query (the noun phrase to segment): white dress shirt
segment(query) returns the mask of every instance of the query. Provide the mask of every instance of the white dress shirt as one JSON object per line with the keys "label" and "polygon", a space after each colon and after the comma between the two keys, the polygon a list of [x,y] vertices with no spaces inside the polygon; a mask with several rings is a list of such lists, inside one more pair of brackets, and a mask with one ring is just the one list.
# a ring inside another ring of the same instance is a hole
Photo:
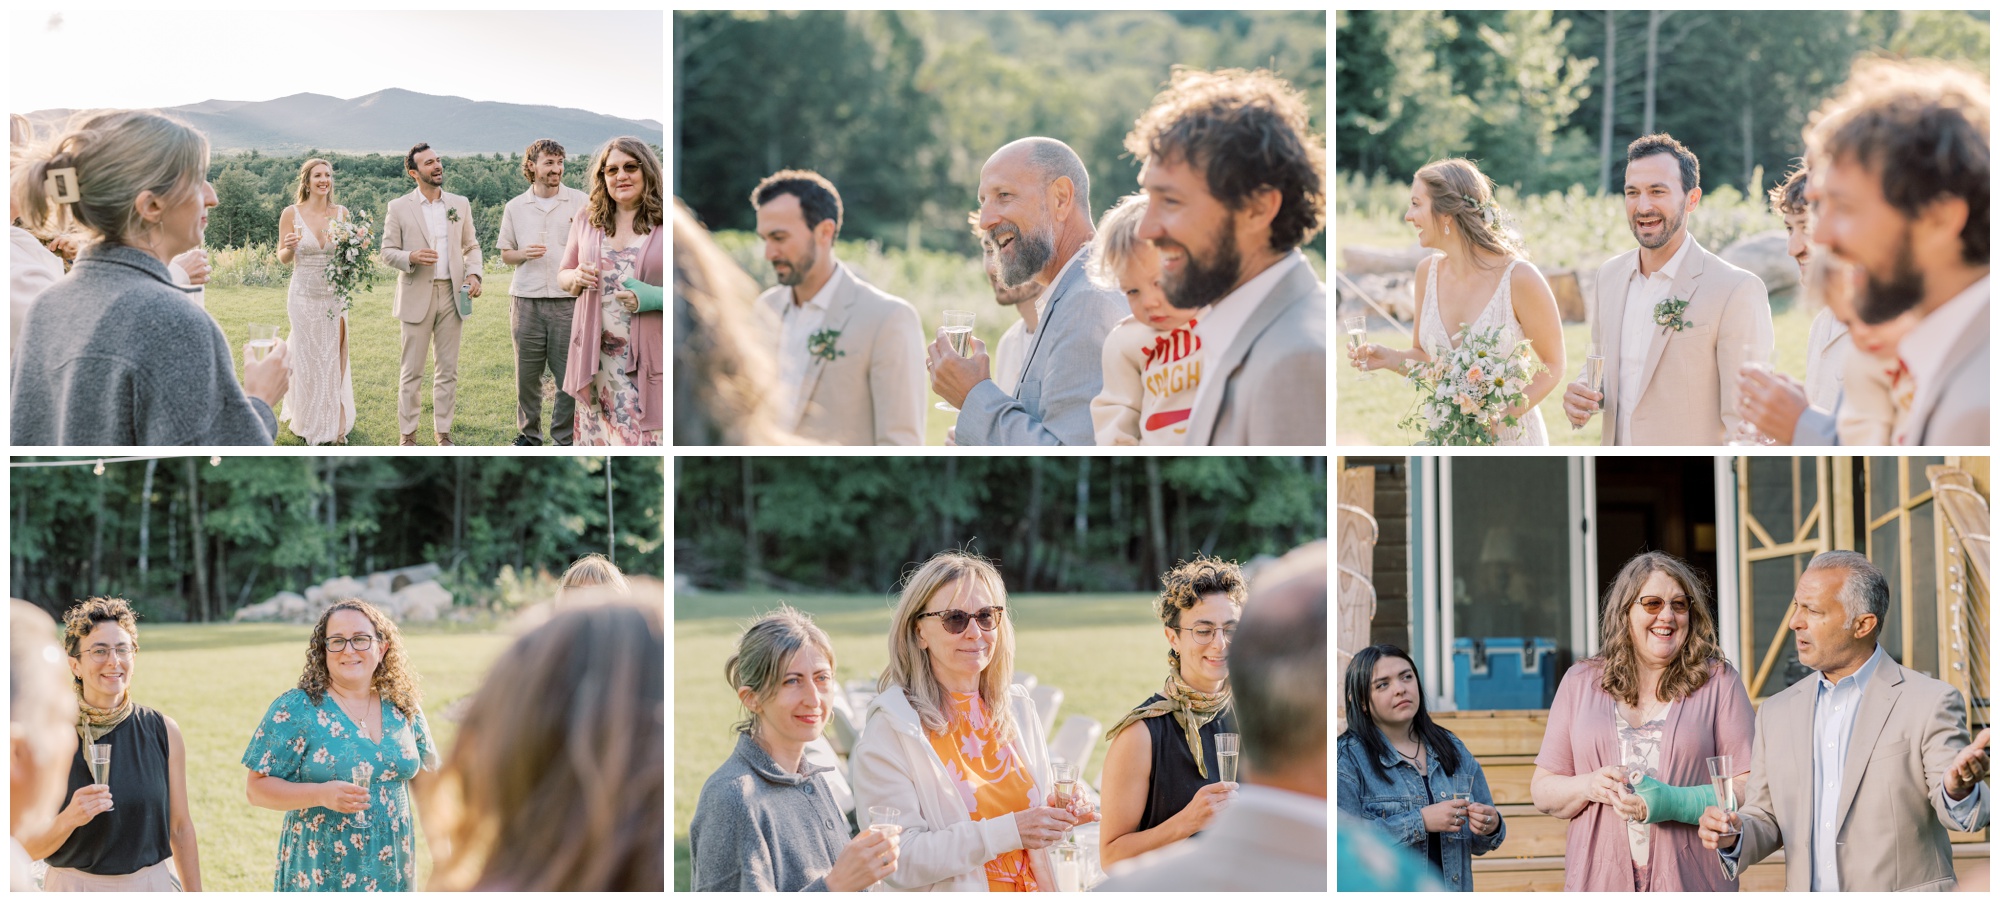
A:
{"label": "white dress shirt", "polygon": [[1631,445],[1630,423],[1643,388],[1640,384],[1652,342],[1658,339],[1663,328],[1654,319],[1654,309],[1671,295],[1674,281],[1691,248],[1698,246],[1692,234],[1688,234],[1680,247],[1666,263],[1650,275],[1642,275],[1636,266],[1628,280],[1619,349],[1619,392],[1617,421],[1614,444]]}
{"label": "white dress shirt", "polygon": [[991,356],[992,364],[991,379],[1002,392],[1012,396],[1026,355],[1026,345],[1032,338],[1032,334],[1025,329],[1026,319],[1016,321],[1000,338]]}
{"label": "white dress shirt", "polygon": [[[1205,314],[1199,317],[1194,331],[1206,360],[1219,364],[1243,327],[1280,281],[1296,266],[1308,266],[1302,252],[1295,248],[1270,266],[1206,308]],[[1198,385],[1190,410],[1200,410],[1203,399],[1212,385],[1223,380],[1225,374],[1213,369]]]}
{"label": "white dress shirt", "polygon": [[450,208],[441,189],[437,201],[425,200],[419,191],[419,210],[423,217],[430,240],[430,248],[439,254],[439,259],[434,265],[434,281],[450,281],[450,270],[445,257],[448,241],[448,223],[447,212]]}
{"label": "white dress shirt", "polygon": [[1980,279],[1915,324],[1898,343],[1897,352],[1915,382],[1915,393],[1908,408],[1898,410],[1893,440],[1896,445],[1908,445],[1918,439],[1921,426],[1908,415],[1911,410],[1930,408],[1942,388],[1944,364],[1951,347],[1989,301],[1990,275]]}
{"label": "white dress shirt", "polygon": [[25,319],[34,299],[65,274],[61,259],[47,249],[30,233],[16,226],[10,226],[10,349],[17,344]]}
{"label": "white dress shirt", "polygon": [[783,423],[795,422],[806,401],[803,380],[811,364],[810,337],[823,328],[826,314],[832,299],[844,284],[845,267],[836,261],[832,274],[810,300],[798,303],[796,285],[791,289],[792,301],[784,305],[777,349],[780,385],[785,387],[789,397],[788,414]]}

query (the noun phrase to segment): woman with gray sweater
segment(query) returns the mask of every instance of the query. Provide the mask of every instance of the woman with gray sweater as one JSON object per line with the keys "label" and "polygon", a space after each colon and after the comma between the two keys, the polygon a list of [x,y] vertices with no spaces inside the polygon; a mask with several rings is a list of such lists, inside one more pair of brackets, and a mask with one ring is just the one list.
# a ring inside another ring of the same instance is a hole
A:
{"label": "woman with gray sweater", "polygon": [[283,342],[263,360],[245,365],[245,385],[237,383],[230,343],[220,327],[171,280],[167,262],[201,243],[208,208],[218,201],[206,178],[209,148],[204,135],[178,120],[150,111],[115,111],[92,116],[42,149],[15,160],[12,187],[23,226],[31,231],[79,228],[92,240],[71,271],[36,298],[27,313],[13,361],[11,432],[15,445],[271,445],[277,428],[272,408],[283,396],[289,380]]}
{"label": "woman with gray sweater", "polygon": [[804,747],[821,736],[831,709],[827,699],[837,691],[830,640],[807,616],[785,605],[746,629],[735,655],[725,664],[725,674],[749,716],[735,727],[739,734],[734,752],[703,785],[689,832],[693,891],[862,891],[895,870],[899,846],[898,829],[870,829],[854,839],[824,776],[830,769],[807,762]]}

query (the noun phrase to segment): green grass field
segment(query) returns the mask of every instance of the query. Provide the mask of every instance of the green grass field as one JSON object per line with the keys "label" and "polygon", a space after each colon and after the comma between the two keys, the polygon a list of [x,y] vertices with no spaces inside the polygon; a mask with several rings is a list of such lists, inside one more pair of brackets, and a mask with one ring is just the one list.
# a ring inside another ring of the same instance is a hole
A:
{"label": "green grass field", "polygon": [[[473,300],[473,315],[465,321],[461,341],[457,393],[452,438],[457,445],[508,445],[515,436],[514,350],[509,319],[511,270],[501,267],[486,274],[481,297]],[[354,445],[397,445],[399,438],[396,413],[400,363],[400,321],[391,315],[395,282],[379,278],[375,290],[358,297],[348,316],[350,360],[357,419],[348,440]],[[279,325],[281,335],[290,335],[283,284],[271,287],[215,286],[206,291],[206,307],[223,328],[236,354],[239,381],[241,377],[241,349],[248,340],[250,322]],[[433,445],[431,392],[433,357],[423,376],[417,443]],[[303,441],[281,423],[278,445],[303,445]],[[552,405],[544,403],[544,431]]]}
{"label": "green grass field", "polygon": [[[1384,370],[1362,375],[1346,362],[1343,343],[1336,384],[1336,445],[1410,445],[1416,434],[1395,424],[1413,408],[1417,396],[1405,380]],[[1780,371],[1804,380],[1806,342],[1813,314],[1793,305],[1773,317],[1776,340],[1774,366]],[[1562,408],[1563,383],[1558,385],[1538,406],[1552,445],[1595,446],[1600,442],[1602,417],[1595,417],[1581,430],[1571,430]],[[1580,375],[1590,337],[1588,324],[1574,323],[1564,326],[1566,361],[1564,384]],[[1385,327],[1375,327],[1370,339],[1400,349],[1409,348],[1411,340]]]}
{"label": "green grass field", "polygon": [[[157,625],[141,628],[142,651],[134,673],[133,700],[161,711],[178,723],[186,743],[191,811],[196,825],[205,891],[270,891],[283,813],[251,806],[246,799],[246,771],[239,759],[272,700],[296,683],[304,662],[310,626],[257,624]],[[442,716],[447,705],[471,694],[512,637],[500,632],[425,631],[404,633],[411,661],[420,676],[424,710],[443,751],[455,735],[457,725]],[[425,843],[418,841],[419,884],[428,879],[430,863]]]}
{"label": "green grass field", "polygon": [[[730,726],[740,717],[736,699],[723,683],[723,666],[747,622],[785,602],[812,614],[834,643],[839,682],[876,676],[887,659],[886,631],[892,597],[884,595],[836,595],[717,594],[680,596],[675,600],[674,783],[675,889],[686,892],[690,885],[687,833],[703,781],[727,758],[736,740]],[[1146,594],[1016,595],[1007,602],[1016,632],[1016,672],[1034,674],[1041,683],[1060,687],[1066,695],[1057,716],[1058,725],[1072,715],[1089,715],[1107,728],[1158,688],[1164,676],[1166,646]],[[1099,740],[1084,774],[1095,785],[1106,745]]]}

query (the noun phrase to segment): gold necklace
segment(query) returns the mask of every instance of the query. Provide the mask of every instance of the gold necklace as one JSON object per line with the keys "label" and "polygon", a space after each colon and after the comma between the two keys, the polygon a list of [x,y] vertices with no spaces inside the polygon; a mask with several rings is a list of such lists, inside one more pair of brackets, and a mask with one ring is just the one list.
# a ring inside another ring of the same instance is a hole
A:
{"label": "gold necklace", "polygon": [[[357,716],[348,706],[346,701],[334,690],[329,687],[329,692],[343,712],[354,722],[365,738],[374,738],[369,732],[368,719],[365,715],[367,708],[367,697],[362,700],[364,715]],[[374,696],[372,688],[366,696]],[[379,703],[377,707],[379,712]]]}

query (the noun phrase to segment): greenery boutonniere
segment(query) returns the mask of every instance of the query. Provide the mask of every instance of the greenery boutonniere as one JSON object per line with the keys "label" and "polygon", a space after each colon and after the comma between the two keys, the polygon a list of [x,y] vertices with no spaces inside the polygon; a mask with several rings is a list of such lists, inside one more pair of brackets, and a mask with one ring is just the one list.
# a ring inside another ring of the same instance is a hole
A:
{"label": "greenery boutonniere", "polygon": [[1657,324],[1676,332],[1684,330],[1692,325],[1681,316],[1688,306],[1689,301],[1675,298],[1669,298],[1656,305],[1654,312],[1654,319]]}
{"label": "greenery boutonniere", "polygon": [[839,330],[827,329],[822,329],[808,336],[808,347],[810,356],[830,362],[839,357],[844,356],[845,352],[836,348],[836,343],[841,333]]}
{"label": "greenery boutonniere", "polygon": [[448,221],[455,223],[459,221],[460,218],[455,208],[447,208],[447,217]]}

